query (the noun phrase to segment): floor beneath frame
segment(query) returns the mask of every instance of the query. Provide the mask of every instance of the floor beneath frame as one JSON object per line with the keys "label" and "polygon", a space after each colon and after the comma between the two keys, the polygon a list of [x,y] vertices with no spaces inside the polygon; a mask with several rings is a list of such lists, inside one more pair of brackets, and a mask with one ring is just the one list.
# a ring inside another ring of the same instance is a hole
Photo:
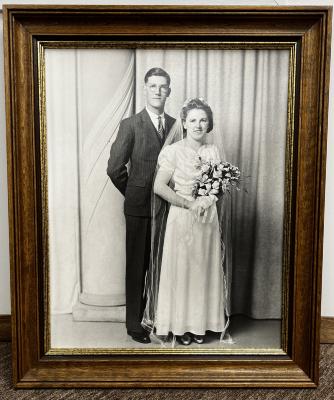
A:
{"label": "floor beneath frame", "polygon": [[[81,322],[73,321],[72,314],[65,314],[63,315],[53,315],[50,322],[51,340],[51,349],[64,348],[81,348],[85,349],[96,348],[104,348],[108,349],[113,348],[155,348],[161,345],[154,343],[145,345],[135,342],[127,335],[124,323],[108,322]],[[241,316],[234,316],[232,318],[229,330],[233,340],[234,344],[219,344],[221,346],[233,349],[233,351],[239,349],[259,349],[263,350],[268,349],[275,349],[277,350],[281,348],[281,320],[256,320]],[[216,348],[219,343],[219,335],[210,334],[205,344],[199,345],[194,343],[189,346],[197,348],[202,347],[205,349]]]}

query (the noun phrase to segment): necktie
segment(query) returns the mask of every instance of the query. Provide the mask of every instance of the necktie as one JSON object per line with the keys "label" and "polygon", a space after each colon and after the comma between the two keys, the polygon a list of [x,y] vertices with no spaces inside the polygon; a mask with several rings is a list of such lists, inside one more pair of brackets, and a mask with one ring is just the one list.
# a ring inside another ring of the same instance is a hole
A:
{"label": "necktie", "polygon": [[163,139],[164,141],[164,137],[165,133],[162,121],[161,116],[158,116],[158,133],[162,141]]}

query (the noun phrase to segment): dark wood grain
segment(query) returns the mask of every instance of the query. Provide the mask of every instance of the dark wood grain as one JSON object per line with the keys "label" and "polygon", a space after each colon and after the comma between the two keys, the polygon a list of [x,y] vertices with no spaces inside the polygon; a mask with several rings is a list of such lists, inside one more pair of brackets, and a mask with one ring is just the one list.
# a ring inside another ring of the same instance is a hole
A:
{"label": "dark wood grain", "polygon": [[[259,386],[314,387],[318,382],[318,373],[324,193],[328,103],[331,8],[327,7],[214,7],[136,6],[4,6],[8,167],[11,258],[11,278],[13,325],[13,374],[15,387],[174,387]],[[90,41],[95,40],[134,41],[139,39],[146,43],[153,40],[156,47],[161,42],[183,40],[185,49],[188,42],[216,43],[220,41],[267,42],[289,41],[297,44],[300,66],[298,70],[295,109],[295,129],[293,133],[293,147],[291,175],[286,177],[294,183],[287,229],[291,234],[285,250],[290,261],[286,270],[289,293],[286,356],[210,355],[112,355],[100,357],[80,356],[48,356],[43,352],[44,341],[43,266],[42,225],[40,210],[41,200],[39,132],[38,88],[36,78],[36,44],[38,40],[63,42],[71,40]]]}

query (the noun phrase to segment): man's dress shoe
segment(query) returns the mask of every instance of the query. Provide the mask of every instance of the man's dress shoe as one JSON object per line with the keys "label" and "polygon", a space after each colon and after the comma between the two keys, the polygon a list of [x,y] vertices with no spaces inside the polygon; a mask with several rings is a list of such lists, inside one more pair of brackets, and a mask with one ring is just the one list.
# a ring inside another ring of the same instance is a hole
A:
{"label": "man's dress shoe", "polygon": [[147,344],[151,342],[151,341],[147,332],[137,332],[130,331],[126,332],[131,336],[133,340],[138,342],[141,343]]}
{"label": "man's dress shoe", "polygon": [[193,341],[197,343],[197,344],[201,344],[204,343],[204,335],[193,335]]}
{"label": "man's dress shoe", "polygon": [[185,345],[187,346],[191,344],[192,340],[192,335],[191,337],[190,333],[184,333],[184,334],[180,336],[176,336],[177,340],[180,344]]}

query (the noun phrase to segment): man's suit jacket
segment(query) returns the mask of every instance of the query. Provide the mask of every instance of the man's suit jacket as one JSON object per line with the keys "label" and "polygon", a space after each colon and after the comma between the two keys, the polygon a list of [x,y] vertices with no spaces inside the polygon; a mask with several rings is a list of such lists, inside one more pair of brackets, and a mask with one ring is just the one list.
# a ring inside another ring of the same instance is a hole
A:
{"label": "man's suit jacket", "polygon": [[[157,159],[163,144],[145,108],[144,110],[129,118],[122,120],[119,129],[115,142],[111,145],[110,156],[108,163],[107,173],[118,190],[125,196],[124,209],[124,214],[135,216],[150,216],[152,183],[156,167]],[[167,135],[175,119],[165,113],[165,134]],[[130,160],[129,173],[126,166]]]}

